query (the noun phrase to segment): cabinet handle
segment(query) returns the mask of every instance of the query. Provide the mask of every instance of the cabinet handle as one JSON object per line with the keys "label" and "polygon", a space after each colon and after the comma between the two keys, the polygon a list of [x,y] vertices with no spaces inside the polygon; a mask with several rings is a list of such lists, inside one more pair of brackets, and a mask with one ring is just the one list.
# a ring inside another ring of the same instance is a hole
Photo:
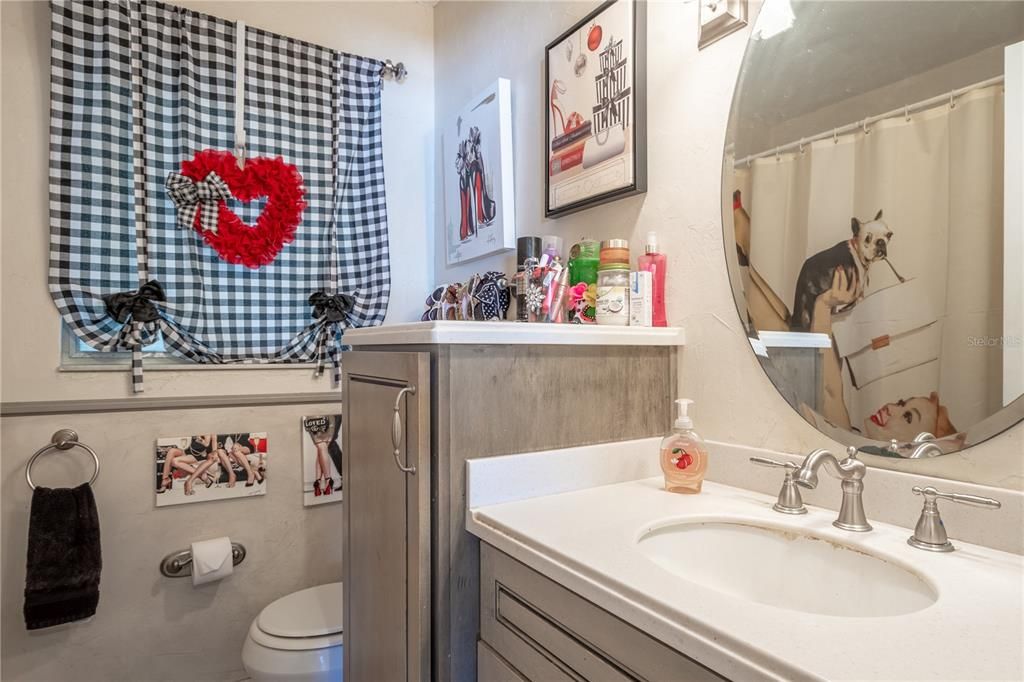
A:
{"label": "cabinet handle", "polygon": [[394,448],[393,452],[395,463],[399,470],[407,474],[411,474],[415,475],[417,470],[415,466],[404,466],[399,458],[400,450],[400,446],[403,434],[400,413],[401,402],[406,393],[412,395],[416,394],[416,386],[408,386],[401,389],[396,397],[394,408],[394,412],[392,426],[392,443]]}

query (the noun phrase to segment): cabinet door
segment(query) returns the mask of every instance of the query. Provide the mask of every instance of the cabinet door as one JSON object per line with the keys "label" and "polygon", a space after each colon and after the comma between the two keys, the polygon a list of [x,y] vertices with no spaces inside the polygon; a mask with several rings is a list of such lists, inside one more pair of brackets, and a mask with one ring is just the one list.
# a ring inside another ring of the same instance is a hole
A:
{"label": "cabinet door", "polygon": [[343,354],[343,366],[344,590],[344,679],[357,682],[378,680],[399,681],[427,680],[430,675],[430,416],[429,355],[425,353],[372,352],[356,351]]}

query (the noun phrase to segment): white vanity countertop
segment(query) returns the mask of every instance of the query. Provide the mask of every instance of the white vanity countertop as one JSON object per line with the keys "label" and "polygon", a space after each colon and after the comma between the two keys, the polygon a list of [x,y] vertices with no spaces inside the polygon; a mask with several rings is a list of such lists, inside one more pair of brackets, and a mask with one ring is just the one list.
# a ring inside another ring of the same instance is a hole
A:
{"label": "white vanity countertop", "polygon": [[684,329],[673,327],[627,327],[589,325],[500,322],[434,321],[348,329],[344,335],[344,343],[356,347],[390,345],[451,344],[578,345],[606,346],[613,345],[640,346],[683,346],[685,341]]}
{"label": "white vanity countertop", "polygon": [[[495,488],[480,471],[490,460],[507,472],[509,457],[471,461],[467,529],[476,536],[669,645],[732,679],[1017,680],[1024,678],[1023,626],[1024,557],[954,540],[957,551],[938,555],[909,547],[905,542],[911,530],[872,520],[874,532],[851,533],[832,527],[836,512],[810,506],[808,515],[787,518],[771,510],[774,497],[705,480],[703,493],[687,497],[662,491],[660,476],[512,501],[507,491],[490,504],[486,490]],[[917,573],[939,592],[936,604],[907,615],[869,618],[840,617],[794,611],[746,600],[684,580],[655,564],[639,551],[636,540],[647,530],[670,521],[732,521],[799,528],[823,539],[853,546]],[[838,496],[838,481],[823,476],[822,485],[834,485]]]}

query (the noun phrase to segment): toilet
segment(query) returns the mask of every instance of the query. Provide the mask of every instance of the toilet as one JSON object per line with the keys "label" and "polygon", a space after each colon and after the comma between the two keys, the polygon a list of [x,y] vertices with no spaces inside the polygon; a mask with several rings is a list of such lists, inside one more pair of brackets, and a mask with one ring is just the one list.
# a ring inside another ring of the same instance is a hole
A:
{"label": "toilet", "polygon": [[306,589],[284,596],[264,608],[251,624],[243,649],[242,658],[244,666],[254,682],[337,682],[342,679],[343,637],[342,581]]}

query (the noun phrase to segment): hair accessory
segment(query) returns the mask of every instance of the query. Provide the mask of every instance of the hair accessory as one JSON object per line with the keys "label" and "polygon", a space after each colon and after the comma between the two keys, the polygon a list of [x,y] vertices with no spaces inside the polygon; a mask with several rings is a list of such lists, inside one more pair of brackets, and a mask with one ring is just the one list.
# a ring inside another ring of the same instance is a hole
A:
{"label": "hair accessory", "polygon": [[427,309],[421,316],[421,321],[452,320],[456,319],[457,299],[458,290],[462,287],[461,283],[441,285],[435,288],[425,301]]}
{"label": "hair accessory", "polygon": [[421,316],[421,321],[458,320],[495,321],[505,319],[511,304],[511,296],[507,279],[504,273],[496,271],[490,271],[486,273],[473,275],[466,283],[454,283],[442,285],[435,288],[425,301],[427,309]]}
{"label": "hair accessory", "polygon": [[489,271],[480,277],[475,295],[479,303],[479,310],[484,320],[505,320],[511,304],[511,295],[505,274],[497,271]]}

